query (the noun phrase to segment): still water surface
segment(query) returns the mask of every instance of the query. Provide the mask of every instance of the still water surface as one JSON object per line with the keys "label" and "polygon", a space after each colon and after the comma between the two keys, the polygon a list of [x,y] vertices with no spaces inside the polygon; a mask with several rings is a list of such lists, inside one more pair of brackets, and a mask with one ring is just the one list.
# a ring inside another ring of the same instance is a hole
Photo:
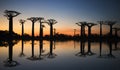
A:
{"label": "still water surface", "polygon": [[[51,42],[49,41],[43,41],[43,43],[41,43],[38,41],[33,41],[35,42],[29,41],[25,41],[23,42],[22,40],[17,43],[18,44],[13,45],[11,49],[12,53],[10,55],[10,50],[9,46],[0,46],[0,70],[120,70],[120,47],[120,43],[117,43],[117,49],[116,49],[114,44],[110,44],[112,45],[112,49],[110,45],[106,43],[102,43],[101,47],[99,42],[91,42],[89,48],[88,46],[88,42],[83,43],[81,42],[72,41],[56,42],[52,42],[52,44],[50,45]],[[12,62],[10,66],[8,58],[13,58],[10,60],[14,62],[13,63]],[[82,51],[81,49],[82,47]]]}

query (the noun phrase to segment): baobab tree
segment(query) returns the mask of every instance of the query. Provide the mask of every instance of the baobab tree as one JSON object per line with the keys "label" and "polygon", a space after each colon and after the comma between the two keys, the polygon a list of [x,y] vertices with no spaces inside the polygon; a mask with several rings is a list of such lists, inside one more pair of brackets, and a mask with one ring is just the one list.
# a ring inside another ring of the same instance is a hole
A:
{"label": "baobab tree", "polygon": [[90,40],[91,36],[91,28],[96,25],[98,24],[90,23],[85,24],[87,25],[88,29],[88,37]]}
{"label": "baobab tree", "polygon": [[21,19],[18,21],[21,23],[22,27],[22,38],[23,40],[24,30],[24,26],[25,20]]}
{"label": "baobab tree", "polygon": [[115,26],[116,22],[117,21],[105,21],[104,24],[109,26],[110,28],[110,37],[112,37],[112,29],[114,24]]}
{"label": "baobab tree", "polygon": [[12,35],[13,31],[13,17],[15,17],[19,15],[20,13],[16,11],[6,10],[4,11],[5,15],[3,16],[7,17],[7,18],[9,21],[9,34]]}
{"label": "baobab tree", "polygon": [[42,33],[42,23],[44,23],[43,19],[44,21],[44,18],[43,17],[39,17],[38,20],[40,24],[40,29],[39,36],[41,40],[43,38]]}
{"label": "baobab tree", "polygon": [[104,23],[104,21],[98,21],[98,22],[100,25],[100,53],[99,57],[101,57],[102,47],[102,26]]}
{"label": "baobab tree", "polygon": [[48,53],[48,58],[53,58],[57,55],[55,53],[54,55],[52,51],[53,49],[53,25],[57,23],[57,21],[53,19],[48,19],[48,24],[50,27],[50,53]]}
{"label": "baobab tree", "polygon": [[98,22],[100,25],[100,40],[102,37],[102,26],[104,23],[104,21],[98,21]]}
{"label": "baobab tree", "polygon": [[81,32],[80,35],[81,33],[81,38],[84,38],[85,34],[85,28],[86,22],[80,22],[76,23],[76,24],[81,27]]}
{"label": "baobab tree", "polygon": [[13,60],[13,46],[19,41],[14,41],[11,39],[12,40],[8,41],[9,48],[8,49],[8,58],[5,62],[5,66],[10,67],[14,67],[20,64],[18,62]]}
{"label": "baobab tree", "polygon": [[41,39],[39,40],[43,40],[43,29],[45,26],[46,25],[41,25]]}
{"label": "baobab tree", "polygon": [[85,24],[88,26],[88,52],[86,54],[91,55],[95,54],[91,51],[91,28],[96,25],[98,24],[90,23]]}
{"label": "baobab tree", "polygon": [[109,46],[109,52],[108,57],[114,57],[114,55],[112,53],[112,39],[113,39],[112,36],[112,29],[114,24],[115,26],[116,22],[117,21],[105,21],[104,24],[109,26],[110,27],[110,31],[109,34],[110,32],[109,36],[111,39],[108,40]]}
{"label": "baobab tree", "polygon": [[32,22],[32,40],[34,37],[34,26],[35,22],[39,19],[36,17],[33,17],[26,19],[29,20]]}
{"label": "baobab tree", "polygon": [[[40,47],[38,48],[40,48],[39,51],[39,60],[42,60],[43,59],[42,54],[44,52],[43,47],[43,39],[42,37],[39,42]],[[43,37],[43,28],[46,26],[42,25],[41,25],[41,36]]]}
{"label": "baobab tree", "polygon": [[76,23],[76,24],[81,27],[81,34],[80,32],[81,36],[81,44],[80,49],[81,51],[75,55],[78,56],[85,56],[84,49],[85,45],[84,40],[85,42],[85,28],[86,22],[80,22]]}
{"label": "baobab tree", "polygon": [[48,19],[48,24],[50,27],[50,38],[52,41],[53,37],[53,25],[57,23],[57,21],[53,19]]}
{"label": "baobab tree", "polygon": [[115,31],[115,49],[113,50],[117,50],[118,48],[117,49],[118,37],[118,31],[120,31],[120,28],[113,27],[115,28],[111,28]]}
{"label": "baobab tree", "polygon": [[115,31],[115,36],[117,39],[118,35],[118,31],[120,31],[120,28],[119,28],[113,27],[115,28],[111,28]]}

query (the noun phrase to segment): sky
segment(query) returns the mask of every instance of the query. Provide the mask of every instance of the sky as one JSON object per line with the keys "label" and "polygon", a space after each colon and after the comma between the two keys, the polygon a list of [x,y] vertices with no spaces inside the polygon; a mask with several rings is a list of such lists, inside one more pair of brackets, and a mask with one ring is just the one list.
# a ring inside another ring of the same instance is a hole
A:
{"label": "sky", "polygon": [[[31,34],[32,25],[31,21],[25,19],[32,17],[43,17],[46,19],[44,20],[51,19],[55,19],[58,23],[52,26],[57,29],[55,30],[59,33],[62,33],[72,35],[74,34],[74,29],[77,29],[77,33],[75,34],[79,34],[80,29],[81,28],[74,23],[85,21],[88,22],[90,22],[98,24],[97,21],[104,20],[117,21],[117,24],[113,26],[116,27],[120,27],[120,1],[118,0],[0,0],[0,30],[8,30],[9,25],[8,24],[8,19],[4,16],[4,11],[7,10],[12,10],[20,12],[21,14],[16,17],[14,17],[14,23],[13,21],[14,27],[14,32],[21,34],[21,26],[19,22],[20,19],[24,19],[26,20],[24,28],[25,28],[25,33],[32,35]],[[35,25],[35,35],[37,36],[39,33],[39,22],[36,22]],[[97,26],[92,27],[92,33],[99,33],[99,25],[95,25]],[[49,29],[50,29],[48,25],[47,24],[43,24],[45,25],[44,31],[44,35],[49,34]],[[103,27],[103,32],[104,34],[108,32],[109,32],[109,27],[105,25]],[[87,26],[86,28],[86,34],[87,32]]]}

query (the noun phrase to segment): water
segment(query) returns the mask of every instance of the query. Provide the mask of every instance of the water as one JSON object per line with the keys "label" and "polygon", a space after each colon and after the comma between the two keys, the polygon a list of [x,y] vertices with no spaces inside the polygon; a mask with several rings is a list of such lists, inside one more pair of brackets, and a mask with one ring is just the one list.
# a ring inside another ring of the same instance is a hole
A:
{"label": "water", "polygon": [[[115,51],[115,46],[113,42],[111,45],[107,43],[102,43],[102,45],[100,48],[100,43],[98,42],[90,42],[92,43],[85,42],[67,41],[61,42],[57,42],[43,41],[43,43],[38,41],[20,41],[13,45],[12,44],[11,46],[9,42],[9,46],[4,46],[0,46],[0,70],[120,70],[120,48],[120,43],[117,43],[117,48]],[[83,46],[82,49],[83,47],[82,53],[80,53],[81,51],[81,45]],[[89,49],[90,49],[88,52],[88,45],[90,44]],[[12,45],[12,48],[9,48],[10,45],[11,47]],[[90,52],[87,54],[85,53]],[[112,44],[112,49],[111,47]],[[9,61],[8,59],[9,57]],[[10,63],[11,61],[11,65]],[[10,52],[11,51],[13,52]]]}

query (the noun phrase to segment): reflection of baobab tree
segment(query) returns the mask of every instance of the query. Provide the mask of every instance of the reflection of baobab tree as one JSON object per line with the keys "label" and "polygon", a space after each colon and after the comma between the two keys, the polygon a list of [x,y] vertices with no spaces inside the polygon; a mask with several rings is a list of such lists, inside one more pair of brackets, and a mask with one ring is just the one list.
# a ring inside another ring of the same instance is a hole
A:
{"label": "reflection of baobab tree", "polygon": [[90,55],[94,55],[94,54],[91,50],[91,38],[92,40],[91,35],[91,28],[97,24],[91,23],[87,23],[88,29],[88,50],[86,54],[92,56]]}
{"label": "reflection of baobab tree", "polygon": [[8,51],[10,52],[8,52],[9,56],[7,60],[5,62],[5,66],[10,67],[14,67],[20,64],[18,62],[13,60],[13,47],[15,43],[16,45],[17,41],[13,40],[9,40],[8,42],[9,46],[8,50],[9,49]]}
{"label": "reflection of baobab tree", "polygon": [[22,38],[22,46],[21,50],[22,50],[19,56],[21,57],[25,56],[24,51],[23,53],[24,49],[24,43],[23,39],[25,38],[23,38],[24,32],[24,26],[25,20],[21,19],[18,21],[21,23],[22,27],[22,34],[21,32]]}
{"label": "reflection of baobab tree", "polygon": [[34,54],[34,39],[32,39],[32,53],[31,57],[27,58],[28,59],[34,61],[34,60],[38,60],[40,58],[37,58]]}
{"label": "reflection of baobab tree", "polygon": [[81,51],[75,55],[78,56],[85,56],[85,50],[84,52],[85,44],[85,30],[86,22],[80,22],[75,24],[77,24],[77,25],[81,27],[81,34],[80,32],[81,36],[81,41],[80,39],[81,43],[80,48]]}
{"label": "reflection of baobab tree", "polygon": [[21,13],[14,11],[6,10],[4,11],[5,15],[3,16],[6,16],[9,21],[9,32],[11,36],[13,32],[13,17],[15,17],[19,15]]}
{"label": "reflection of baobab tree", "polygon": [[9,57],[7,61],[5,61],[5,66],[11,67],[16,66],[19,64],[17,61],[13,61],[13,45],[17,42],[13,40],[13,35],[12,37],[13,29],[13,17],[15,17],[21,13],[15,11],[11,11],[5,10],[5,12],[4,12],[6,17],[8,18],[9,22],[9,33],[10,39],[8,40],[9,48]]}
{"label": "reflection of baobab tree", "polygon": [[19,56],[22,57],[26,56],[25,55],[24,52],[24,41],[22,40],[21,52]]}
{"label": "reflection of baobab tree", "polygon": [[39,43],[39,48],[40,46],[39,53],[39,58],[38,56],[39,60],[41,60],[43,59],[42,55],[43,49],[43,40],[40,40]]}
{"label": "reflection of baobab tree", "polygon": [[74,55],[79,56],[85,56],[86,55],[85,52],[85,42],[84,41],[80,41],[80,52],[79,52],[76,54]]}
{"label": "reflection of baobab tree", "polygon": [[[110,28],[110,32],[109,36],[111,39],[113,35],[112,34],[112,29],[114,24],[116,24],[116,21],[107,21],[106,20],[105,25],[108,25]],[[110,39],[108,40],[109,46],[109,52],[108,57],[114,57],[114,55],[112,53],[112,40]]]}
{"label": "reflection of baobab tree", "polygon": [[113,29],[115,33],[115,38],[114,36],[115,42],[115,49],[113,50],[118,50],[117,44],[118,42],[118,31],[120,31],[120,28],[111,28]]}
{"label": "reflection of baobab tree", "polygon": [[101,57],[102,49],[102,26],[104,23],[104,21],[98,21],[98,22],[100,25],[100,40],[99,38],[100,42],[100,53],[99,57]]}
{"label": "reflection of baobab tree", "polygon": [[[44,38],[40,38],[39,45],[40,49],[39,50],[39,57],[38,57],[41,61],[43,58],[42,55],[43,57],[42,53],[44,52],[43,47],[43,39]],[[42,25],[40,26],[42,26],[41,29],[41,36],[43,37],[43,28],[46,26]]]}
{"label": "reflection of baobab tree", "polygon": [[112,53],[112,41],[110,41],[108,42],[109,48],[109,54],[107,56],[110,58],[115,58],[115,57]]}
{"label": "reflection of baobab tree", "polygon": [[48,24],[50,27],[50,52],[48,54],[48,58],[53,58],[57,55],[53,53],[53,25],[57,23],[57,21],[53,19],[48,19]]}
{"label": "reflection of baobab tree", "polygon": [[54,53],[53,52],[53,42],[54,41],[50,40],[50,52],[48,54],[48,58],[55,58],[55,56],[58,56]]}
{"label": "reflection of baobab tree", "polygon": [[30,20],[32,23],[32,40],[34,37],[34,26],[35,22],[39,19],[36,17],[32,17],[27,19]]}

